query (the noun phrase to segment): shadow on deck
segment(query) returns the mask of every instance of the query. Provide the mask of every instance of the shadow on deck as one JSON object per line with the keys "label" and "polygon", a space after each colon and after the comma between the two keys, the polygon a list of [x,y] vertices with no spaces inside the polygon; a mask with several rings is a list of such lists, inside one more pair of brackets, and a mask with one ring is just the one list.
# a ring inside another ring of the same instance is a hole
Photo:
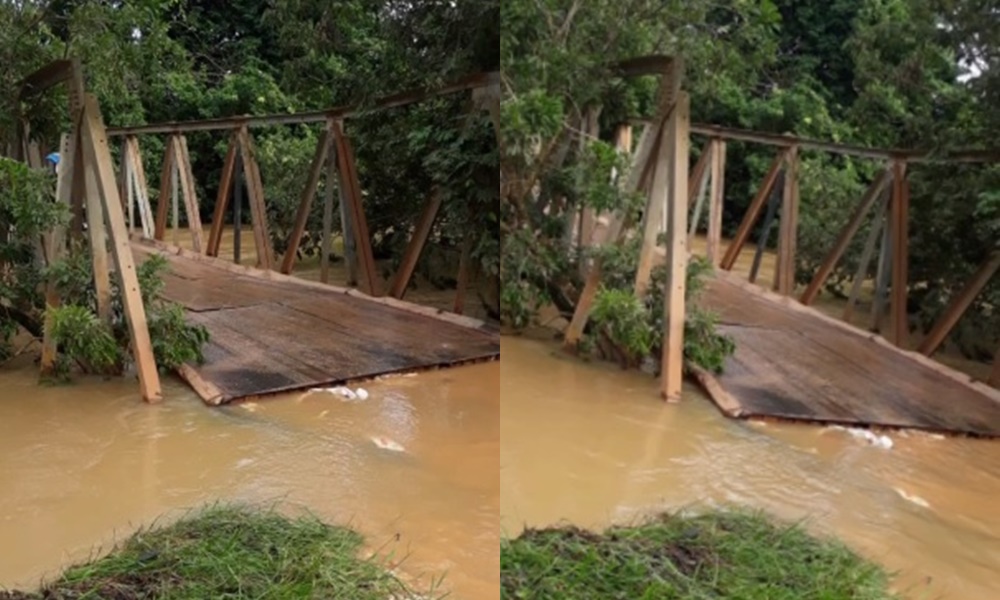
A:
{"label": "shadow on deck", "polygon": [[987,437],[1000,437],[1000,391],[916,353],[900,350],[879,336],[860,330],[789,299],[764,290],[721,271],[708,283],[701,302],[720,317],[721,331],[735,338],[737,350],[727,363],[725,372],[719,375],[697,374],[704,388],[724,413],[737,418],[766,417],[852,426],[878,426]]}
{"label": "shadow on deck", "polygon": [[205,350],[205,365],[184,365],[179,373],[207,404],[218,405],[241,399],[371,378],[387,374],[435,368],[500,358],[499,331],[477,320],[390,299],[369,297],[359,292],[240,266],[160,244],[134,241],[132,245],[137,262],[156,252],[169,260],[172,271],[166,277],[165,297],[186,307],[190,322],[206,326],[212,338]]}

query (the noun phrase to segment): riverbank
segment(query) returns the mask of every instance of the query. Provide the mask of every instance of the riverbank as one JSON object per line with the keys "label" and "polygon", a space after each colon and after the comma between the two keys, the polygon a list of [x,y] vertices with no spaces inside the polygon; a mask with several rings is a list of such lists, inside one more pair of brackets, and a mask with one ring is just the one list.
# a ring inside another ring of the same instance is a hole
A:
{"label": "riverbank", "polygon": [[691,517],[663,514],[632,527],[613,527],[599,534],[572,527],[525,530],[518,538],[501,543],[501,598],[600,600],[608,598],[654,598],[688,600],[707,598],[729,598],[783,600],[891,600],[898,598],[888,591],[888,576],[880,567],[857,556],[838,541],[812,537],[799,527],[774,521],[759,512],[711,512]]}
{"label": "riverbank", "polygon": [[376,600],[421,598],[399,579],[372,559],[361,558],[364,539],[352,530],[328,525],[311,516],[289,518],[272,511],[233,505],[209,507],[165,527],[139,531],[107,555],[69,569],[60,577],[37,592],[0,592],[0,600],[31,600],[92,597],[104,600],[130,600],[155,597],[160,600],[176,600],[192,598],[272,599],[339,598],[346,600]]}

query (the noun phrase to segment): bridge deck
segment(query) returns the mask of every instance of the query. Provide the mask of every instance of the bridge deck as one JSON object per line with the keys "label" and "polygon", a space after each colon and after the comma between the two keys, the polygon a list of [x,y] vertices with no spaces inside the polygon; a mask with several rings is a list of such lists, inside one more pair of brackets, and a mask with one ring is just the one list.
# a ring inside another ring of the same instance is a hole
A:
{"label": "bridge deck", "polygon": [[881,338],[859,330],[819,312],[736,279],[733,275],[721,273],[708,284],[701,302],[721,317],[722,330],[736,340],[737,351],[728,361],[724,374],[708,377],[706,389],[723,411],[733,417],[768,417],[856,426],[881,426],[1000,438],[1000,392],[920,355],[895,348]]}
{"label": "bridge deck", "polygon": [[187,365],[179,373],[207,403],[217,405],[239,399],[334,384],[386,374],[499,358],[499,333],[478,321],[392,300],[370,298],[360,293],[235,265],[172,248],[133,241],[133,251],[139,261],[156,252],[168,258],[172,271],[166,278],[165,297],[186,307],[189,321],[205,326],[211,334],[203,365]]}

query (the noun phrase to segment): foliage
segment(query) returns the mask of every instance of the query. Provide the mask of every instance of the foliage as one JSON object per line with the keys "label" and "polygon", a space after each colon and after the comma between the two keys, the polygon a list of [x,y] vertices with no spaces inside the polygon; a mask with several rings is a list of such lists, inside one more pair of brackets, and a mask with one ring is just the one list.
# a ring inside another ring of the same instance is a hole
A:
{"label": "foliage", "polygon": [[[646,298],[638,299],[631,289],[631,279],[625,287],[605,288],[598,292],[591,313],[594,326],[590,336],[605,336],[619,351],[624,352],[628,363],[635,365],[650,357],[658,359],[662,354],[662,342],[665,325],[664,299],[667,271],[665,266],[657,266],[652,273],[650,291]],[[697,257],[688,263],[686,282],[686,309],[684,335],[684,358],[702,368],[715,372],[722,372],[726,360],[735,350],[735,344],[731,337],[716,332],[717,321],[714,315],[698,305],[698,298],[704,287],[706,278],[713,269],[707,261]],[[593,348],[601,346],[597,340],[587,340],[586,346]],[[628,272],[634,275],[635,268]]]}
{"label": "foliage", "polygon": [[744,511],[715,511],[693,516],[662,514],[631,526],[616,526],[600,534],[569,527],[525,531],[517,539],[501,541],[501,598],[513,600],[517,598],[599,600],[607,598],[656,598],[666,600],[689,600],[713,598],[738,598],[749,600],[891,600],[897,597],[889,589],[889,578],[884,570],[862,558],[835,540],[813,537],[798,526],[786,525],[760,513]]}
{"label": "foliage", "polygon": [[206,507],[172,524],[139,531],[106,555],[72,567],[37,593],[0,592],[0,597],[9,600],[40,600],[44,598],[157,598],[161,600],[208,598],[291,600],[305,598],[340,598],[346,600],[368,600],[432,598],[437,595],[419,595],[373,559],[359,559],[364,541],[360,535],[349,529],[327,525],[312,516],[289,518],[274,511],[235,505]]}
{"label": "foliage", "polygon": [[[99,320],[90,253],[85,243],[76,244],[67,258],[52,265],[47,271],[61,297],[70,300],[60,306],[48,308],[53,324],[52,334],[64,358],[60,375],[66,377],[71,364],[78,364],[84,372],[109,375],[123,373],[129,361],[130,337],[121,292],[116,281],[112,279],[111,319],[108,324]],[[155,254],[137,267],[137,274],[157,366],[164,370],[176,368],[185,363],[203,361],[202,349],[210,337],[204,327],[187,324],[182,306],[164,300],[160,295],[164,286],[163,277],[169,266],[165,258]]]}

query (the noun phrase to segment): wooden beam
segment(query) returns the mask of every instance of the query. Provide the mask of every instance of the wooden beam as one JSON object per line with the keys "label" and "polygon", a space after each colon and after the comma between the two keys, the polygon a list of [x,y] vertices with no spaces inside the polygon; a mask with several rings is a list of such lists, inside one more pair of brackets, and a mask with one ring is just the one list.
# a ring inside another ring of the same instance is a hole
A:
{"label": "wooden beam", "polygon": [[141,223],[144,237],[149,238],[153,237],[155,224],[149,198],[149,190],[138,140],[134,137],[128,137],[130,150],[129,155],[132,162],[131,167],[132,181],[139,209]]}
{"label": "wooden beam", "polygon": [[687,194],[687,201],[689,209],[694,205],[702,188],[701,183],[708,172],[708,168],[711,161],[711,157],[712,141],[710,140],[702,148],[699,158],[691,172],[688,180],[691,184]]}
{"label": "wooden beam", "polygon": [[185,211],[187,215],[188,225],[192,235],[193,250],[197,253],[204,253],[203,236],[203,228],[200,216],[200,204],[197,197],[196,189],[186,136],[176,137],[177,149],[179,160],[179,176],[185,202]]}
{"label": "wooden beam", "polygon": [[885,307],[889,300],[888,296],[892,267],[892,250],[891,233],[889,225],[888,198],[882,206],[880,223],[882,227],[881,238],[881,245],[876,272],[874,296],[871,308],[871,330],[875,332],[885,331],[884,322],[886,315]]}
{"label": "wooden beam", "polygon": [[235,171],[238,148],[238,131],[233,131],[230,135],[227,151],[222,169],[219,188],[210,231],[207,250],[207,255],[218,258],[225,225],[225,217],[232,194],[233,182]]}
{"label": "wooden beam", "polygon": [[[708,189],[711,172],[709,166],[713,161],[711,154],[714,150],[714,143],[710,141],[703,150],[703,156],[705,164],[700,171],[696,168],[693,175],[689,180],[689,192],[695,192],[694,205],[689,224],[688,239],[687,239],[689,250],[691,241],[697,234],[708,192]],[[693,198],[688,197],[689,207]],[[699,163],[702,162],[700,158]]]}
{"label": "wooden beam", "polygon": [[782,206],[781,210],[778,261],[776,267],[775,289],[782,295],[789,296],[793,293],[795,286],[799,204],[800,204],[798,179],[799,151],[798,146],[792,146],[786,154],[786,165]]}
{"label": "wooden beam", "polygon": [[352,147],[350,141],[344,133],[343,124],[339,121],[333,121],[335,138],[338,144],[338,156],[341,187],[347,191],[347,200],[357,249],[360,254],[360,261],[368,294],[376,297],[381,295],[381,287],[374,258],[370,235],[366,218],[363,207],[363,199]]}
{"label": "wooden beam", "polygon": [[891,170],[887,168],[881,171],[866,191],[861,201],[845,227],[841,231],[832,249],[821,264],[810,283],[800,298],[800,302],[805,305],[811,305],[841,259],[869,213],[876,202],[881,196],[891,177]]}
{"label": "wooden beam", "polygon": [[[233,222],[234,226],[233,239],[233,260],[236,265],[241,265],[242,259],[241,254],[243,217],[242,213],[244,201],[245,179],[246,179],[241,154],[237,151],[234,171],[233,194]],[[237,140],[238,148],[242,146]]]}
{"label": "wooden beam", "polygon": [[157,208],[154,238],[159,241],[165,241],[165,235],[171,196],[172,194],[172,176],[174,169],[174,151],[173,136],[170,136],[167,140],[164,153],[164,157],[161,170],[160,187]]}
{"label": "wooden beam", "polygon": [[758,191],[751,203],[740,225],[734,238],[722,260],[720,265],[723,270],[731,271],[743,247],[748,240],[753,227],[759,218],[766,201],[771,192],[785,159],[785,151],[783,150],[777,154]]}
{"label": "wooden beam", "polygon": [[947,307],[919,347],[917,351],[927,356],[933,355],[939,348],[975,300],[1000,268],[1000,251],[996,251],[976,271],[963,289],[957,294],[953,296]]}
{"label": "wooden beam", "polygon": [[364,105],[337,106],[315,111],[303,112],[290,114],[286,113],[252,116],[235,116],[193,121],[160,123],[129,127],[112,128],[108,130],[110,136],[151,134],[172,134],[211,131],[229,130],[243,126],[250,127],[320,123],[324,123],[331,118],[341,120],[376,110],[384,110],[405,106],[433,98],[446,96],[480,88],[498,85],[499,73],[476,73],[435,88],[420,87],[381,98]]}
{"label": "wooden beam", "polygon": [[[108,326],[112,324],[112,295],[109,266],[107,230],[102,207],[102,187],[98,182],[93,163],[90,155],[85,152],[82,168],[86,187],[86,219],[96,296],[97,314],[100,320]],[[117,192],[117,183],[113,171],[113,166],[109,164],[111,171],[111,181],[115,188],[116,209],[123,210]],[[110,151],[107,157],[110,163]]]}
{"label": "wooden beam", "polygon": [[453,313],[460,315],[464,314],[465,298],[471,277],[472,265],[472,252],[475,241],[475,236],[470,230],[466,235],[462,245],[458,275],[457,279],[455,303],[454,302]]}
{"label": "wooden beam", "polygon": [[713,267],[718,266],[721,250],[721,245],[725,184],[725,169],[727,146],[726,142],[715,138],[711,171],[711,182],[709,218],[707,237],[706,258]]}
{"label": "wooden beam", "polygon": [[909,184],[906,173],[907,163],[898,159],[894,165],[894,190],[891,207],[892,216],[891,220],[893,248],[892,291],[891,311],[892,315],[892,341],[898,347],[902,348],[906,347],[909,330],[907,309],[909,241],[908,234],[909,212]]}
{"label": "wooden beam", "polygon": [[[75,113],[71,123],[71,134],[62,135],[60,149],[60,161],[57,168],[56,201],[65,207],[69,207],[71,203],[73,172],[81,152],[79,141],[80,113]],[[46,311],[44,318],[43,339],[41,355],[41,377],[49,377],[54,374],[57,360],[57,346],[52,335],[54,323],[52,309],[57,308],[62,304],[54,278],[50,276],[47,282],[45,291]],[[49,266],[61,260],[65,252],[66,240],[66,228],[56,224],[48,238],[48,247],[46,252]]]}
{"label": "wooden beam", "polygon": [[[321,283],[329,284],[330,272],[330,256],[332,252],[332,242],[333,212],[337,187],[337,160],[334,136],[329,136],[328,140],[327,163],[327,169],[324,193],[324,203],[321,247]],[[347,243],[345,238],[345,253]],[[328,130],[331,124],[327,124]]]}
{"label": "wooden beam", "polygon": [[327,153],[331,136],[329,126],[321,132],[316,148],[305,188],[300,197],[300,203],[296,213],[295,222],[282,261],[281,270],[282,274],[291,274],[294,267],[297,251],[305,231],[324,165],[326,161]]}
{"label": "wooden beam", "polygon": [[748,279],[750,283],[756,283],[759,271],[774,222],[776,219],[780,203],[782,202],[783,194],[778,190],[779,184],[784,188],[783,179],[783,174],[779,174],[779,179],[776,181],[767,204],[767,209],[758,239],[754,256]]}
{"label": "wooden beam", "polygon": [[995,355],[991,373],[988,380],[989,385],[995,388],[1000,388],[1000,348],[998,348]]}
{"label": "wooden beam", "polygon": [[[842,318],[844,322],[850,323],[852,318],[854,309],[860,296],[861,289],[868,276],[872,259],[879,239],[882,235],[884,227],[888,227],[887,218],[888,198],[880,194],[877,198],[877,210],[859,260],[857,271],[855,275]],[[889,247],[883,243],[882,252],[889,252]]]}
{"label": "wooden beam", "polygon": [[683,379],[684,351],[685,300],[687,268],[687,243],[686,239],[688,210],[688,173],[690,110],[688,94],[681,92],[678,97],[677,104],[666,127],[663,143],[671,146],[668,178],[670,186],[668,205],[667,256],[667,276],[664,295],[665,327],[661,368],[662,397],[669,402],[680,402]]}
{"label": "wooden beam", "polygon": [[100,199],[97,211],[91,213],[89,223],[92,232],[95,223],[106,219],[127,322],[129,326],[130,340],[143,398],[148,402],[159,402],[162,398],[161,387],[148,327],[130,242],[115,184],[115,180],[107,138],[96,99],[89,95],[86,99],[82,135],[86,170],[96,185]]}
{"label": "wooden beam", "polygon": [[248,129],[245,125],[240,131],[240,140],[242,164],[251,212],[251,216],[259,267],[264,270],[272,270],[274,265],[274,253],[270,238],[262,180],[256,156],[255,148]]}
{"label": "wooden beam", "polygon": [[417,222],[416,226],[390,290],[390,297],[402,300],[405,294],[420,256],[426,245],[434,223],[440,210],[442,202],[442,192],[440,188],[432,192]]}

